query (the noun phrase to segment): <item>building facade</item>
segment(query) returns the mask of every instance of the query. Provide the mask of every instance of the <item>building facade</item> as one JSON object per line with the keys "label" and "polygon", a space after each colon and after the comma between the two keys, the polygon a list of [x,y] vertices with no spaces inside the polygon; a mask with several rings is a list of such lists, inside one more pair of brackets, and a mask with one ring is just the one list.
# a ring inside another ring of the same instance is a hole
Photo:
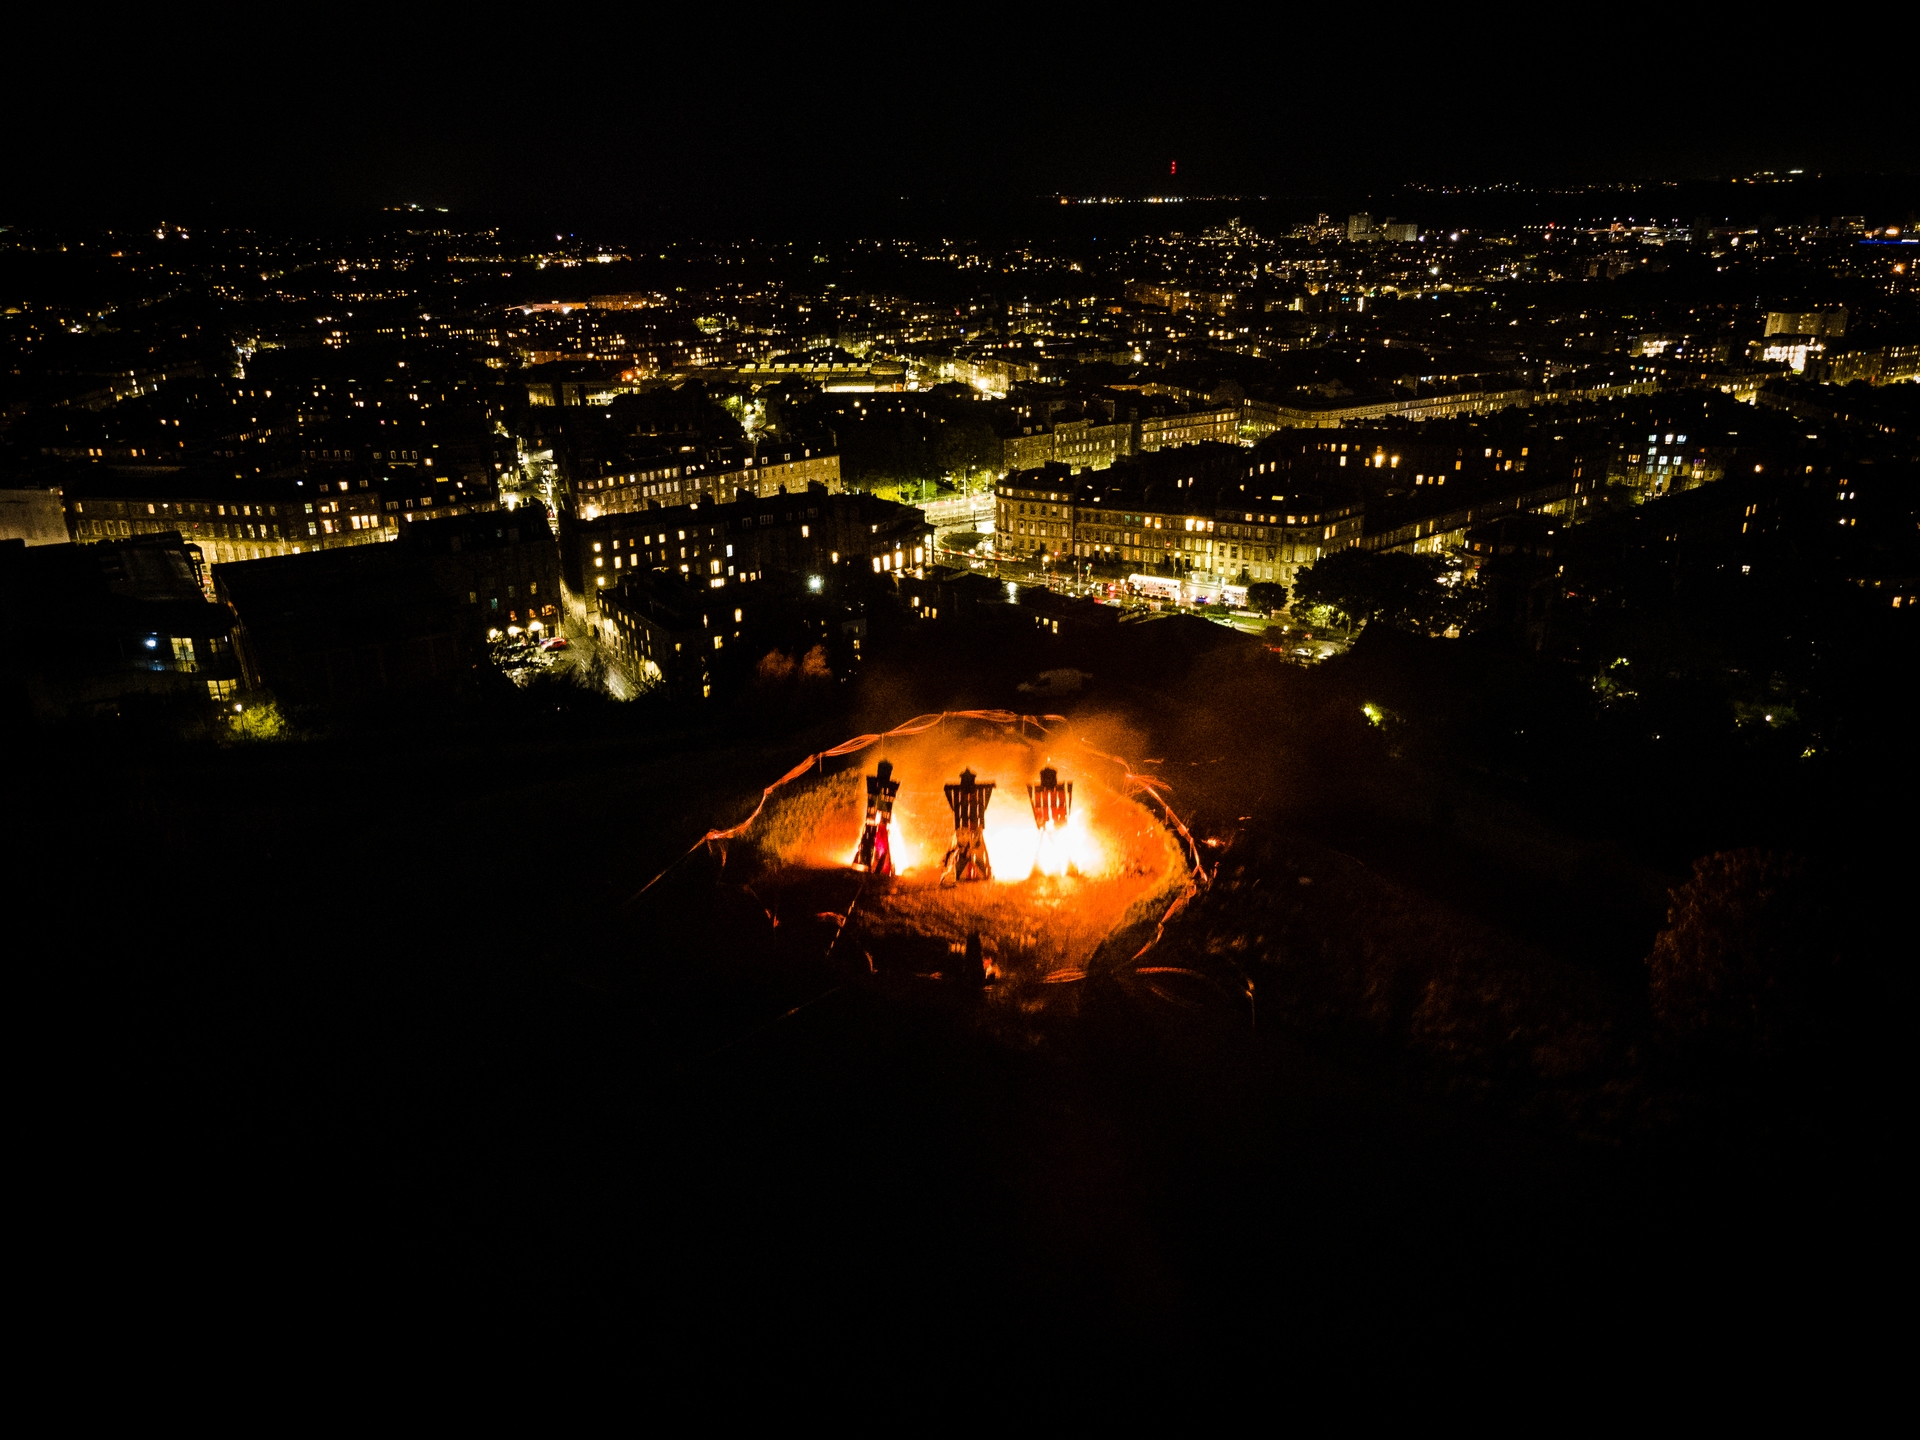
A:
{"label": "building facade", "polygon": [[1232,580],[1244,571],[1250,581],[1271,581],[1291,585],[1300,569],[1337,550],[1350,548],[1360,542],[1365,514],[1359,501],[1336,501],[1310,497],[1295,497],[1294,508],[1283,510],[1220,510],[1212,551],[1215,575]]}
{"label": "building facade", "polygon": [[1236,405],[1103,423],[1097,419],[1085,418],[1022,425],[1020,433],[1003,436],[1001,468],[1007,475],[1056,463],[1067,465],[1070,471],[1102,470],[1130,457],[1163,449],[1203,443],[1235,443],[1239,440],[1243,408]]}
{"label": "building facade", "polygon": [[714,504],[734,501],[742,492],[757,497],[772,497],[783,491],[802,491],[818,484],[831,493],[843,492],[839,454],[797,445],[768,445],[755,454],[715,463],[688,458],[661,461],[651,466],[578,481],[574,501],[583,519],[701,503]]}
{"label": "building facade", "polygon": [[20,687],[18,698],[30,713],[45,719],[116,712],[136,699],[226,702],[238,691],[239,677],[228,611],[209,601],[199,551],[175,533],[147,534],[86,546],[55,544],[30,547],[18,540],[0,546],[0,617],[23,639],[9,668]]}
{"label": "building facade", "polygon": [[61,491],[57,486],[0,490],[0,541],[17,539],[30,546],[68,543],[71,538],[67,529]]}
{"label": "building facade", "polygon": [[1229,488],[1202,476],[1128,477],[1120,483],[1103,485],[1072,477],[1062,465],[1009,476],[996,494],[996,537],[1003,552],[1050,563],[1089,562],[1102,565],[1235,580],[1244,572],[1249,580],[1289,582],[1300,567],[1360,540],[1364,511],[1360,502],[1297,498],[1289,507],[1254,507],[1239,487],[1231,488],[1237,503],[1225,503]]}
{"label": "building facade", "polygon": [[562,516],[560,528],[561,574],[571,615],[590,624],[598,621],[599,596],[633,575],[659,575],[715,591],[780,573],[824,577],[846,566],[884,575],[919,570],[929,561],[933,530],[922,511],[862,492],[836,494],[820,483],[804,489],[729,501],[606,514],[590,519]]}
{"label": "building facade", "polygon": [[1242,416],[1241,405],[1233,405],[1145,418],[1138,423],[1137,451],[1144,453],[1172,447],[1204,443],[1234,443],[1238,441]]}
{"label": "building facade", "polygon": [[105,477],[97,484],[72,487],[64,497],[66,524],[73,541],[82,544],[175,532],[200,549],[207,566],[394,540],[417,521],[493,510],[496,502],[491,488],[470,490],[461,482],[442,481],[425,472],[376,480],[317,472],[259,483],[197,479],[184,472],[177,476]]}
{"label": "building facade", "polygon": [[1764,333],[1768,337],[1779,335],[1795,335],[1837,338],[1845,333],[1849,311],[1844,305],[1832,309],[1801,312],[1768,311]]}
{"label": "building facade", "polygon": [[732,679],[738,679],[743,659],[751,661],[767,621],[766,606],[773,602],[772,587],[744,581],[722,592],[690,585],[650,572],[630,575],[598,596],[601,635],[619,661],[641,684],[662,684],[675,699],[710,699]]}
{"label": "building facade", "polygon": [[415,524],[406,531],[403,544],[438,590],[454,604],[468,638],[522,629],[539,632],[554,630],[562,616],[559,546],[543,505],[530,505]]}

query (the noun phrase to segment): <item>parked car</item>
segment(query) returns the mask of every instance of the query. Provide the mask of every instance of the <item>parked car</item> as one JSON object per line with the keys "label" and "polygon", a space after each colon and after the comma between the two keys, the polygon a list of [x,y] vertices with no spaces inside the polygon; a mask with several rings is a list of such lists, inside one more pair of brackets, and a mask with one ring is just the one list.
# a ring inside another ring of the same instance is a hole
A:
{"label": "parked car", "polygon": [[570,648],[568,639],[563,636],[553,636],[541,642],[540,649],[550,652],[565,650]]}

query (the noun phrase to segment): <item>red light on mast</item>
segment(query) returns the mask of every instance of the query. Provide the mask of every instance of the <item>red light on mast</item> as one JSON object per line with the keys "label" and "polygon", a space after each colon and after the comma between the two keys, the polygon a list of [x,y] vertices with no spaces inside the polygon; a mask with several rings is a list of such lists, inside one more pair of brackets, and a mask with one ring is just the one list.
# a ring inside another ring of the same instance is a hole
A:
{"label": "red light on mast", "polygon": [[1177,161],[1172,161],[1170,164],[1170,176],[1174,176],[1177,175]]}

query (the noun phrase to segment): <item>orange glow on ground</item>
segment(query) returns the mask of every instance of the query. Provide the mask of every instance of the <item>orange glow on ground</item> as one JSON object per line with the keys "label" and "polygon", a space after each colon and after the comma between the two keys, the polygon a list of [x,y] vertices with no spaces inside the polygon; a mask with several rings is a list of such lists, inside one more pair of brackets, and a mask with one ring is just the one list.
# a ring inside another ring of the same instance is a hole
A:
{"label": "orange glow on ground", "polygon": [[[769,897],[791,887],[820,897],[795,909],[840,909],[862,896],[841,947],[868,946],[878,953],[919,945],[935,958],[914,962],[938,969],[938,955],[976,929],[1003,971],[1031,977],[1086,964],[1108,934],[1157,910],[1186,876],[1179,845],[1147,806],[1119,791],[1119,767],[1056,740],[1034,741],[980,727],[955,725],[921,736],[890,740],[859,755],[856,768],[796,784],[777,796],[747,839],[761,873],[754,885]],[[983,829],[993,869],[993,881],[942,887],[939,873],[952,838],[952,817],[941,787],[956,781],[963,765],[996,786]],[[864,779],[882,758],[892,761],[900,785],[891,833],[896,879],[873,881],[849,871],[866,811]],[[1026,788],[1047,764],[1074,785],[1073,810],[1064,828],[1043,834],[1034,824]]]}

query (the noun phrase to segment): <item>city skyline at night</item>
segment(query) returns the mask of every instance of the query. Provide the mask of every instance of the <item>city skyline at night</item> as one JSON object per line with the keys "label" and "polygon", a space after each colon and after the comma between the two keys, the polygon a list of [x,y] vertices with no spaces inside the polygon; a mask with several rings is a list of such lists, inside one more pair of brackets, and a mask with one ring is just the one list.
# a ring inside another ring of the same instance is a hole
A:
{"label": "city skyline at night", "polygon": [[1118,1399],[1151,1382],[1192,1397],[1345,1372],[1439,1373],[1489,1406],[1528,1388],[1739,1407],[1781,1388],[1845,1414],[1889,1263],[1914,769],[1910,692],[1920,630],[1920,205],[1899,45],[1828,20],[1789,38],[1725,15],[1434,11],[1212,18],[1185,44],[1131,17],[573,16],[552,23],[322,9],[239,20],[33,17],[0,199],[0,700],[25,1025],[51,1037],[29,1087],[29,1198],[70,1273],[43,1293],[58,1336],[107,1307],[144,1336],[98,1353],[193,1388],[211,1353],[253,1377],[354,1344],[434,1358],[468,1328],[618,1349],[677,1393],[711,1368],[755,1396],[791,1367],[850,1388],[1016,1372]]}

